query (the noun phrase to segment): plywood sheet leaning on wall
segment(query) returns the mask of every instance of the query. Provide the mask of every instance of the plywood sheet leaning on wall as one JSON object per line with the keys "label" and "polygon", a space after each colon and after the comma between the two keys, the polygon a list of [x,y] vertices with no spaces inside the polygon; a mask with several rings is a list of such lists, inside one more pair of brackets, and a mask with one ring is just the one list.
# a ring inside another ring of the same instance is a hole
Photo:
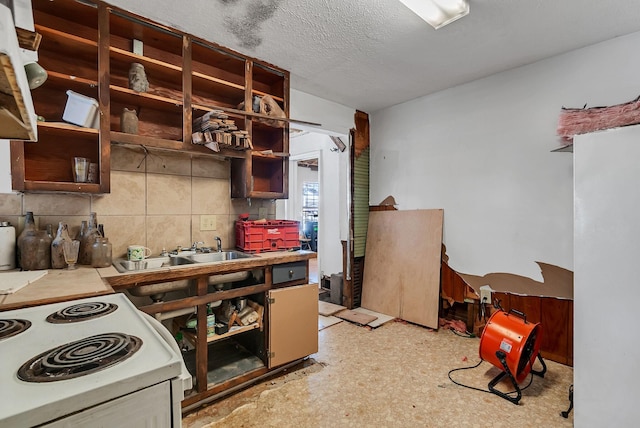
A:
{"label": "plywood sheet leaning on wall", "polygon": [[429,210],[385,211],[370,212],[367,236],[362,294],[362,307],[367,309],[403,319],[427,327],[438,329],[438,318],[443,215],[443,209]]}

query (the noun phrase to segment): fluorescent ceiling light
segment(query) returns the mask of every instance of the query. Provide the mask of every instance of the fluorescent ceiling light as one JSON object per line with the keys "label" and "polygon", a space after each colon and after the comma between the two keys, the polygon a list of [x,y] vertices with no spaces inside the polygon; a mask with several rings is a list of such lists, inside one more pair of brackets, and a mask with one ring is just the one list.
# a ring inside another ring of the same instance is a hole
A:
{"label": "fluorescent ceiling light", "polygon": [[469,13],[469,5],[468,0],[400,0],[403,4],[419,16],[436,29],[438,29],[458,19],[465,16]]}

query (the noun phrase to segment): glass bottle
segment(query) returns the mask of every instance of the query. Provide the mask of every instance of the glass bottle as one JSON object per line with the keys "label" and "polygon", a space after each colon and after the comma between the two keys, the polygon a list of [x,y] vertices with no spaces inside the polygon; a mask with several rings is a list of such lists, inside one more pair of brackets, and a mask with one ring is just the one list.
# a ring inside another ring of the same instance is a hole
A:
{"label": "glass bottle", "polygon": [[97,237],[94,242],[92,246],[91,261],[91,266],[96,268],[100,268],[107,267],[111,266],[112,258],[112,244],[108,240],[108,238]]}
{"label": "glass bottle", "polygon": [[51,254],[51,240],[46,231],[44,230],[34,230],[25,235],[21,243],[20,255],[20,264],[23,270],[42,270],[50,268]]}
{"label": "glass bottle", "polygon": [[59,222],[57,233],[51,244],[51,267],[54,269],[61,269],[66,267],[66,263],[63,250],[63,241],[72,241],[68,231],[68,224],[61,222]]}
{"label": "glass bottle", "polygon": [[51,224],[47,224],[46,226],[46,230],[47,234],[53,241],[54,237],[52,230],[52,226]]}
{"label": "glass bottle", "polygon": [[90,216],[84,236],[81,237],[80,241],[80,245],[78,261],[79,264],[91,265],[91,258],[92,246],[96,238],[100,237],[98,229],[97,214],[91,211]]}
{"label": "glass bottle", "polygon": [[87,227],[87,222],[88,221],[84,220],[80,222],[82,223],[81,224],[80,228],[79,233],[76,239],[80,242],[86,233]]}
{"label": "glass bottle", "polygon": [[25,237],[34,233],[35,233],[36,229],[35,221],[33,213],[34,212],[28,211],[25,216],[25,220],[24,227],[16,241],[17,249],[17,259],[18,263],[22,268],[21,261],[21,254]]}

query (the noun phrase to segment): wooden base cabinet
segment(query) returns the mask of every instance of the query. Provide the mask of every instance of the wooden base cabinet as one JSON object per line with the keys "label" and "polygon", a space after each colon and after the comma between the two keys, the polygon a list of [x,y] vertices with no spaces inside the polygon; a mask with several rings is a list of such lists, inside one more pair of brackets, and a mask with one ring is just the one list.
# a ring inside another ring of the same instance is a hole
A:
{"label": "wooden base cabinet", "polygon": [[247,385],[272,372],[276,372],[280,369],[318,351],[318,287],[316,283],[271,289],[263,293],[246,294],[240,296],[264,306],[265,311],[263,321],[237,329],[232,332],[208,337],[201,341],[194,335],[188,335],[188,339],[195,345],[195,349],[185,354],[186,365],[194,377],[194,390],[183,400],[183,408],[190,410],[213,397],[220,397],[240,387]]}

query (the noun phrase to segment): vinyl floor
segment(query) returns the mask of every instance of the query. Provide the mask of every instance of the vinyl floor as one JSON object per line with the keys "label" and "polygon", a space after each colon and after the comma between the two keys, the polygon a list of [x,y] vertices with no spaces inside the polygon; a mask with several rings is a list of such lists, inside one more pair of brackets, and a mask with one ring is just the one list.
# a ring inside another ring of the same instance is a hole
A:
{"label": "vinyl floor", "polygon": [[[530,386],[523,391],[520,403],[516,405],[496,395],[470,389],[454,384],[448,377],[449,370],[472,366],[478,362],[479,338],[462,338],[447,329],[436,331],[400,321],[392,321],[373,329],[342,321],[319,331],[319,351],[294,369],[194,411],[182,419],[184,428],[217,427],[293,427],[297,428],[332,427],[573,427],[573,410],[568,419],[560,417],[560,412],[568,408],[568,390],[573,381],[573,368],[549,361],[545,378],[534,377]],[[454,372],[452,376],[457,382],[485,390],[489,381],[501,371],[484,361],[478,368]],[[508,385],[498,384],[499,388],[505,392],[510,390]],[[528,377],[521,386],[529,382]]]}

